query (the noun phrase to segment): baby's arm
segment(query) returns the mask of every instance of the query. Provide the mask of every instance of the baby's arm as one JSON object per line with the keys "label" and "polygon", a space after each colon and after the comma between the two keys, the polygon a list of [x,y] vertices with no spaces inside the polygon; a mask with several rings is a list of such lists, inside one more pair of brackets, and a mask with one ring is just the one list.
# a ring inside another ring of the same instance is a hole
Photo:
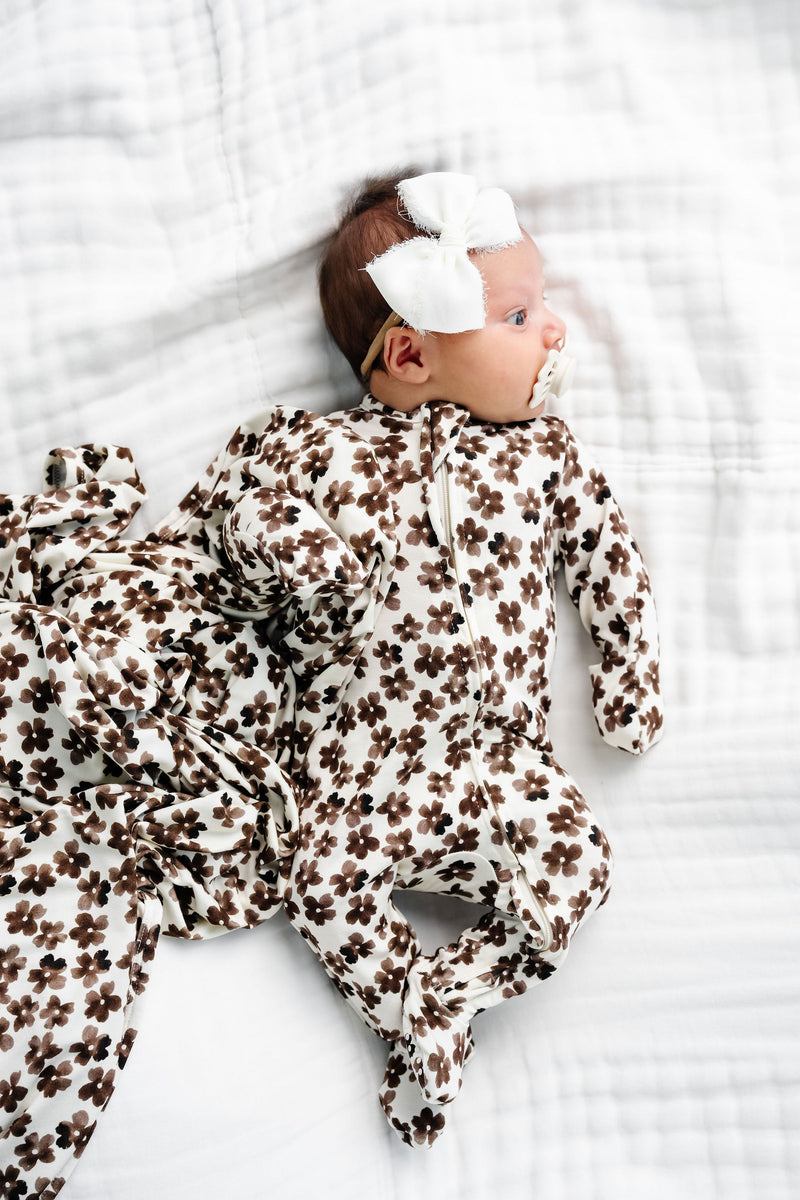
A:
{"label": "baby's arm", "polygon": [[639,755],[660,739],[663,719],[659,679],[659,641],[655,606],[648,574],[636,543],[601,471],[565,426],[565,453],[553,510],[558,553],[563,563],[570,596],[601,655],[601,661],[590,668],[595,716],[601,735],[609,744]]}

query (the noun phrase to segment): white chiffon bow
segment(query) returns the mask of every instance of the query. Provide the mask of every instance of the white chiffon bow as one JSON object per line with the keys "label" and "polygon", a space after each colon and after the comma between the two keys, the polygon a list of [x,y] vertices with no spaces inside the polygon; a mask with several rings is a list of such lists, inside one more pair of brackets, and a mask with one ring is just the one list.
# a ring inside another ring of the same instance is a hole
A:
{"label": "white chiffon bow", "polygon": [[473,176],[439,171],[407,179],[398,184],[399,199],[412,222],[432,236],[421,236],[396,244],[366,266],[366,270],[393,311],[418,332],[456,333],[483,327],[485,320],[484,282],[478,267],[468,258],[468,250],[495,250],[519,241],[522,235],[509,194],[498,188],[479,189]]}

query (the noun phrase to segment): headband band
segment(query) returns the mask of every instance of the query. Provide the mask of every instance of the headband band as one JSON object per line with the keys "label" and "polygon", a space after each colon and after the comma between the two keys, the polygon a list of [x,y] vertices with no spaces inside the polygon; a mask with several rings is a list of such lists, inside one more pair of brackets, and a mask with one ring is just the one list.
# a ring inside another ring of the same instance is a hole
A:
{"label": "headband band", "polygon": [[381,352],[386,335],[391,328],[402,323],[403,319],[396,312],[392,312],[383,324],[373,340],[361,364],[360,371],[362,378],[367,379],[375,360]]}

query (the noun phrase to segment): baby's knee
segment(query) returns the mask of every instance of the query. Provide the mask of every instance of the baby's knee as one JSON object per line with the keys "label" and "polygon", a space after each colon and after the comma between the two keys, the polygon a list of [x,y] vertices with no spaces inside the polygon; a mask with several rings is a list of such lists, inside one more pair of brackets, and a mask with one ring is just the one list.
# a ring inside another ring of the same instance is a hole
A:
{"label": "baby's knee", "polygon": [[553,933],[552,948],[566,949],[576,931],[606,900],[610,892],[613,861],[607,838],[599,825],[593,824],[568,843],[556,841],[541,857],[546,871],[542,883],[542,890],[552,905],[551,925]]}

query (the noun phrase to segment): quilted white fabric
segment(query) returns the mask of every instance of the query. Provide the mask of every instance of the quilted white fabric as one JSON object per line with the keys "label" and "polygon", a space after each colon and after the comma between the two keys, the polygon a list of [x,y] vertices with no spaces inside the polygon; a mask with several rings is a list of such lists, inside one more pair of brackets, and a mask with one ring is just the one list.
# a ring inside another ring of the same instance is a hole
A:
{"label": "quilted white fabric", "polygon": [[[616,881],[609,904],[550,984],[476,1020],[480,1051],[446,1133],[428,1154],[401,1146],[374,1101],[386,1049],[363,1030],[284,919],[204,945],[160,944],[135,1052],[85,1157],[61,1194],[69,1200],[281,1195],[281,1200],[332,1197],[591,1200],[646,1196],[651,1200],[788,1200],[800,1191],[800,928],[797,881],[800,834],[800,553],[798,380],[800,127],[800,10],[794,0],[623,0],[500,6],[479,0],[406,0],[398,7],[343,0],[4,0],[0,5],[0,414],[0,491],[35,490],[46,450],[91,439],[129,445],[152,495],[144,524],[163,516],[242,420],[270,400],[327,410],[356,400],[350,375],[324,339],[313,282],[318,247],[344,191],[364,174],[407,164],[464,171],[510,191],[546,258],[551,306],[566,319],[579,370],[574,387],[556,406],[604,464],[646,555],[659,603],[668,722],[662,744],[644,761],[619,760],[595,735],[584,681],[588,650],[568,605],[563,605],[552,729],[559,759],[584,787],[616,847]],[[461,921],[450,905],[405,901],[431,947]]]}

